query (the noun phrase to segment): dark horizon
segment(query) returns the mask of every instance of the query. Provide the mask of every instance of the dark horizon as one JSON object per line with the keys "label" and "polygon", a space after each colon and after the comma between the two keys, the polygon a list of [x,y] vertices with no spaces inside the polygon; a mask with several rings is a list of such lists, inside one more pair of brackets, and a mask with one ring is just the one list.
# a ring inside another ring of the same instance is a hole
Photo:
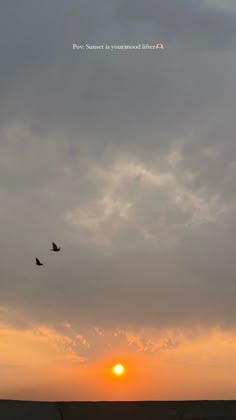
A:
{"label": "dark horizon", "polygon": [[35,420],[39,420],[43,418],[47,420],[57,420],[59,415],[61,420],[76,420],[80,419],[87,420],[92,420],[102,416],[103,420],[113,418],[114,420],[122,418],[132,420],[142,420],[145,418],[160,420],[191,420],[195,419],[216,420],[231,420],[236,414],[236,400],[230,401],[190,401],[142,402],[99,402],[95,403],[87,402],[70,402],[66,403],[62,402],[30,402],[0,401],[0,412],[5,415],[4,420],[21,420],[23,414],[25,419],[29,416]]}

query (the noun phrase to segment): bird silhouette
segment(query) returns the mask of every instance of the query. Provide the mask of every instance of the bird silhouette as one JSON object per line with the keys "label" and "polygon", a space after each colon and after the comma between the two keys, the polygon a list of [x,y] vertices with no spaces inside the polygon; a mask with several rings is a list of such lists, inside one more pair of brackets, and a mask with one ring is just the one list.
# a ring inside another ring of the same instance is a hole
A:
{"label": "bird silhouette", "polygon": [[38,258],[36,258],[36,263],[35,264],[39,266],[42,266],[43,264],[43,262],[42,264]]}
{"label": "bird silhouette", "polygon": [[52,243],[52,247],[51,251],[58,252],[59,252],[61,248],[57,246],[53,241]]}

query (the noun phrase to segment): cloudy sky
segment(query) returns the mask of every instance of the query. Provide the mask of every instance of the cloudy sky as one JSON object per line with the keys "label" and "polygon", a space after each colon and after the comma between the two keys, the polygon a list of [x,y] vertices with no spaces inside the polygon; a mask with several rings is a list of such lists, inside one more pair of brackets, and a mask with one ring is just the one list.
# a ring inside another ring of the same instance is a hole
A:
{"label": "cloudy sky", "polygon": [[[0,79],[0,243],[0,356],[0,398],[92,400],[235,398],[236,384],[236,256],[236,143],[235,139],[236,71],[236,8],[234,0],[99,0],[42,0],[2,1],[0,27],[1,72]],[[164,44],[164,50],[73,50],[72,43],[83,45]],[[110,367],[117,362],[125,363],[127,370],[125,378],[112,378]],[[59,254],[49,251],[53,240],[63,248]],[[36,255],[44,264],[43,268],[35,265]]]}

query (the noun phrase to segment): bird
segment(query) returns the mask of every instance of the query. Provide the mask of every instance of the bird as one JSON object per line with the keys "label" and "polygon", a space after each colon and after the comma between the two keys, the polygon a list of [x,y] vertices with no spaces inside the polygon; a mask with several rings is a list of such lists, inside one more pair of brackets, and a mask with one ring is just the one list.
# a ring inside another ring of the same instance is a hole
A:
{"label": "bird", "polygon": [[35,264],[39,266],[42,266],[43,264],[43,262],[42,264],[38,258],[36,258],[36,263]]}
{"label": "bird", "polygon": [[52,243],[52,247],[51,251],[58,252],[59,252],[61,248],[57,246],[53,241]]}

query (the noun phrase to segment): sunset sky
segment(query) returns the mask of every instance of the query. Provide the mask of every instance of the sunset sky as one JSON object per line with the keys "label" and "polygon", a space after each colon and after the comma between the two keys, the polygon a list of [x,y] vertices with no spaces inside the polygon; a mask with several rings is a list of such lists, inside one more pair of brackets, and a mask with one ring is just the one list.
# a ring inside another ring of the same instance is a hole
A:
{"label": "sunset sky", "polygon": [[[0,41],[1,61],[0,84],[0,374],[0,398],[47,400],[109,400],[234,399],[236,395],[236,75],[236,0],[46,0],[3,1],[0,16]],[[108,51],[80,51],[72,49],[72,43],[96,45],[129,45],[162,43],[165,50]],[[115,376],[111,368],[118,363],[125,366],[125,375]],[[50,251],[52,240],[62,248],[58,254]],[[42,268],[35,265],[35,256],[43,262]]]}

